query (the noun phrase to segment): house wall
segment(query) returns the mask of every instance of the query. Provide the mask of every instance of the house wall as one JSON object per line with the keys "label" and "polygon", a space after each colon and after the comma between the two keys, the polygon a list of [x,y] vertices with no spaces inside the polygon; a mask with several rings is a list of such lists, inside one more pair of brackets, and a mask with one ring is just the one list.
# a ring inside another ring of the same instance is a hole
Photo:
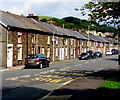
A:
{"label": "house wall", "polygon": [[[81,53],[85,52],[89,49],[88,46],[88,41],[86,40],[82,41],[78,39],[65,36],[58,36],[56,35],[54,36],[50,34],[46,34],[43,32],[36,32],[30,31],[30,32],[26,30],[27,31],[20,29],[22,30],[18,30],[12,31],[14,30],[8,31],[4,28],[5,27],[0,26],[0,48],[1,46],[2,50],[0,50],[0,67],[8,66],[7,65],[7,44],[13,44],[13,57],[12,62],[13,60],[13,66],[19,65],[20,64],[24,64],[24,60],[26,56],[27,55],[31,54],[42,53],[49,57],[51,61],[54,59],[54,61],[65,60],[69,59],[73,59],[78,58]],[[101,43],[90,41],[90,49],[96,51],[100,50],[99,51],[103,52],[104,55],[105,53],[105,51],[110,49],[109,44],[110,43]],[[22,49],[22,59],[18,59],[18,46],[21,45]],[[22,38],[21,43],[18,43],[18,33],[20,33],[22,34]],[[7,36],[8,38],[8,43],[7,42]],[[53,46],[54,43],[54,48]],[[7,35],[8,32],[8,36]],[[4,56],[4,60],[3,58]]]}
{"label": "house wall", "polygon": [[0,25],[0,67],[6,67],[7,65],[7,31],[4,27]]}
{"label": "house wall", "polygon": [[8,34],[8,44],[13,44],[13,66],[17,65],[18,61],[17,63],[18,53],[18,38],[17,31],[9,31]]}
{"label": "house wall", "polygon": [[[49,54],[50,54],[49,56],[52,61],[52,36],[48,35],[43,34],[42,32],[40,33],[31,32],[27,32],[21,31],[21,33],[18,29],[18,31],[9,31],[8,34],[8,44],[13,44],[13,66],[21,64],[25,63],[24,62],[24,58],[25,60],[26,55],[40,53],[44,53],[42,54],[48,55],[48,48],[49,50]],[[21,44],[22,46],[22,59],[20,60],[18,60],[18,45]],[[18,33],[19,31],[22,35],[22,43],[18,43]],[[50,43],[48,44],[47,42],[48,36],[50,36]],[[34,38],[34,41],[32,41],[32,38]],[[34,33],[34,37],[32,36]],[[34,47],[34,51],[33,49]]]}

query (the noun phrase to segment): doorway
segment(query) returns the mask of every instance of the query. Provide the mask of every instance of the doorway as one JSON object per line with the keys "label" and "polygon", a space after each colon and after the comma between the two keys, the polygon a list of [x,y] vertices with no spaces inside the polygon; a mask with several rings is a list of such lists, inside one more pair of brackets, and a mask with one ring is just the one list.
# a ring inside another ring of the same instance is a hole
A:
{"label": "doorway", "polygon": [[12,67],[13,65],[13,44],[8,44],[7,47],[7,67]]}

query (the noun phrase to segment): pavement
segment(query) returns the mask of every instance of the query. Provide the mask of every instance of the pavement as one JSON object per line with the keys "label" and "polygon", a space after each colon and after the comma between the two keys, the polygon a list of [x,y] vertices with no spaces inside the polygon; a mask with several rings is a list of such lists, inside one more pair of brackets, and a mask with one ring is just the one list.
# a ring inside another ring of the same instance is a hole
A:
{"label": "pavement", "polygon": [[81,77],[83,78],[78,78],[72,82],[60,88],[55,90],[47,97],[40,99],[38,100],[86,100],[90,99],[88,100],[93,100],[94,94],[95,89],[96,89],[102,84],[106,81],[105,80],[99,79],[90,78],[86,77]]}

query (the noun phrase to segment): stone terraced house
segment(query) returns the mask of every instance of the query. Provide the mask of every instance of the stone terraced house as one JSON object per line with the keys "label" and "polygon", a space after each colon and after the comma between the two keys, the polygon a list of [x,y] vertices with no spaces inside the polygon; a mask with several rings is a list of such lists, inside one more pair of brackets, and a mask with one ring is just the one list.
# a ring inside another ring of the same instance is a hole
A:
{"label": "stone terraced house", "polygon": [[74,31],[56,26],[54,25],[42,22],[38,22],[38,21],[32,18],[28,18],[21,16],[15,15],[7,12],[1,11],[0,12],[0,58],[0,67],[10,67],[18,65],[24,64],[24,60],[27,55],[32,54],[41,53],[46,55],[52,61],[57,61],[62,60],[73,59],[78,58],[81,53],[84,52],[85,52],[90,49],[96,51],[100,51],[104,53],[105,53],[105,51],[110,49],[110,41],[102,37],[95,36],[93,35],[89,35],[89,42],[88,39],[88,35],[84,33],[80,33],[76,31]]}

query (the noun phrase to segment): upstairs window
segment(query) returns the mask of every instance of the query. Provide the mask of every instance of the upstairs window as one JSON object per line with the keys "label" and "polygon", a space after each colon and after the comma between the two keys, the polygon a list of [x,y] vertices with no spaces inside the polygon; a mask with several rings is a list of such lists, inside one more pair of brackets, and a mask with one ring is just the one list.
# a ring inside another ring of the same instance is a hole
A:
{"label": "upstairs window", "polygon": [[57,45],[58,43],[58,37],[55,37],[56,43]]}
{"label": "upstairs window", "polygon": [[66,38],[65,45],[68,45],[68,40]]}
{"label": "upstairs window", "polygon": [[18,32],[18,43],[21,44],[22,44],[22,33],[20,32]]}
{"label": "upstairs window", "polygon": [[35,43],[35,35],[36,34],[32,33],[32,43]]}
{"label": "upstairs window", "polygon": [[50,44],[50,36],[48,36],[47,39],[47,44]]}
{"label": "upstairs window", "polygon": [[71,41],[71,45],[73,45],[73,39],[69,40]]}

